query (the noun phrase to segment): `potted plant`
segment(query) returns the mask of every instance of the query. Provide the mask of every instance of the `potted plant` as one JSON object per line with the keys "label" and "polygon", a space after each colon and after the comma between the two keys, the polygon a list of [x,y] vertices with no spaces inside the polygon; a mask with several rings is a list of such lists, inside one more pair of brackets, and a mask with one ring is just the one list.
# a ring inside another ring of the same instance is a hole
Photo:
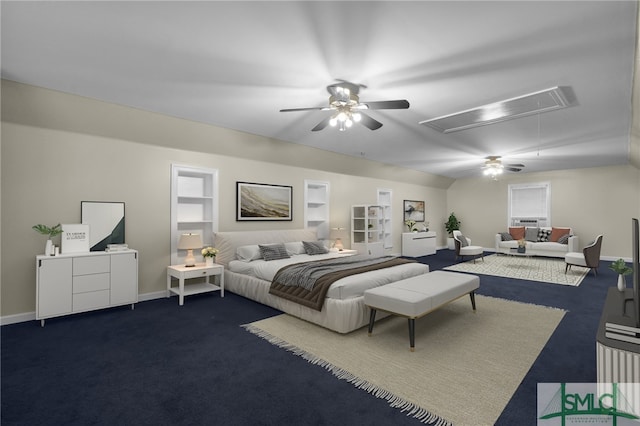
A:
{"label": "potted plant", "polygon": [[453,238],[453,231],[460,229],[461,222],[456,217],[453,211],[449,216],[448,220],[445,223],[445,229],[449,236],[447,242],[448,240],[448,247],[451,251],[455,249]]}
{"label": "potted plant", "polygon": [[525,253],[526,251],[526,240],[523,238],[517,241],[518,246],[517,251],[519,253]]}
{"label": "potted plant", "polygon": [[409,219],[404,222],[407,227],[408,227],[410,232],[417,232],[417,229],[415,228],[416,222],[413,220]]}
{"label": "potted plant", "polygon": [[618,281],[617,286],[620,291],[624,291],[626,288],[625,276],[633,272],[632,268],[626,265],[624,259],[620,258],[612,263],[609,268],[615,272],[619,274],[618,277]]}
{"label": "potted plant", "polygon": [[40,224],[32,226],[32,229],[41,234],[49,236],[48,237],[45,247],[45,255],[51,255],[52,247],[52,242],[51,238],[61,234],[62,233],[61,224],[58,224],[52,227]]}
{"label": "potted plant", "polygon": [[201,250],[201,253],[205,260],[206,265],[209,266],[213,265],[216,256],[219,252],[219,250],[215,248],[211,247],[206,247]]}

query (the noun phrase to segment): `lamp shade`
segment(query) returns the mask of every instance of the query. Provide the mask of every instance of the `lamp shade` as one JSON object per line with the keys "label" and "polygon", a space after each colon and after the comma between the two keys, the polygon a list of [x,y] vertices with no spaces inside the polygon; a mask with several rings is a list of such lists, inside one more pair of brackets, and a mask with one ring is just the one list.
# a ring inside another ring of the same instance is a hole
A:
{"label": "lamp shade", "polygon": [[189,234],[181,234],[178,244],[178,249],[188,250],[189,249],[197,249],[203,247],[203,242],[201,236],[198,234],[187,233]]}

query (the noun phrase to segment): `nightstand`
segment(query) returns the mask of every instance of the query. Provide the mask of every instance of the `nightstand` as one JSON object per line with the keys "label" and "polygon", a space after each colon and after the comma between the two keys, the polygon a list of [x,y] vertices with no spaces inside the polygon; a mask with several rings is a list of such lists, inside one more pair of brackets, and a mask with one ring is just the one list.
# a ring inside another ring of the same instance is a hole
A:
{"label": "nightstand", "polygon": [[[222,298],[224,295],[224,266],[215,264],[208,267],[205,263],[199,263],[192,267],[187,267],[184,265],[173,265],[167,267],[167,297],[171,297],[171,293],[176,293],[179,297],[179,305],[182,306],[184,302],[184,297],[189,295],[198,294],[220,290]],[[194,279],[203,277],[204,281],[195,282],[185,285],[185,280]],[[209,276],[218,276],[217,285],[209,282]],[[178,279],[179,283],[177,287],[171,287],[172,277]]]}

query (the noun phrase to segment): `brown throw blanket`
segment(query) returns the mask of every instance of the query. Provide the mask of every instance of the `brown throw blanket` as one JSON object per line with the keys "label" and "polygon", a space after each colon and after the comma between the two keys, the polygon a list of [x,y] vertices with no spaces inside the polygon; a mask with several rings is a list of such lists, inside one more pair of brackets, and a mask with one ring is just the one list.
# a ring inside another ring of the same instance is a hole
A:
{"label": "brown throw blanket", "polygon": [[[358,265],[358,262],[353,263],[349,268],[326,273],[317,278],[313,286],[310,291],[301,286],[291,285],[286,285],[279,281],[279,278],[286,269],[296,267],[303,264],[296,264],[285,266],[276,273],[270,287],[269,293],[303,305],[318,311],[321,311],[329,288],[334,282],[342,278],[360,273],[386,268],[403,264],[416,262],[413,260],[393,257],[388,260],[383,260],[378,263],[371,263],[370,259],[364,261],[364,264]],[[334,259],[323,260],[304,263],[304,267],[308,269],[312,263],[319,268],[325,268],[325,263]]]}

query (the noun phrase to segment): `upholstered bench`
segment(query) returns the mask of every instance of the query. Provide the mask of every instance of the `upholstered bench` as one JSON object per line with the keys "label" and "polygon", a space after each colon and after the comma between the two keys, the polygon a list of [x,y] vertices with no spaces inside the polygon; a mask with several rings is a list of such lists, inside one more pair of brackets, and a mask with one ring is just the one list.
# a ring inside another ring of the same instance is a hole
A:
{"label": "upholstered bench", "polygon": [[462,273],[443,271],[432,272],[398,281],[393,283],[368,290],[364,292],[364,303],[371,309],[368,333],[372,334],[377,309],[396,315],[407,317],[408,321],[410,342],[410,350],[414,352],[415,344],[415,319],[423,316],[469,293],[473,310],[475,313],[475,290],[479,288],[480,280],[478,276]]}

